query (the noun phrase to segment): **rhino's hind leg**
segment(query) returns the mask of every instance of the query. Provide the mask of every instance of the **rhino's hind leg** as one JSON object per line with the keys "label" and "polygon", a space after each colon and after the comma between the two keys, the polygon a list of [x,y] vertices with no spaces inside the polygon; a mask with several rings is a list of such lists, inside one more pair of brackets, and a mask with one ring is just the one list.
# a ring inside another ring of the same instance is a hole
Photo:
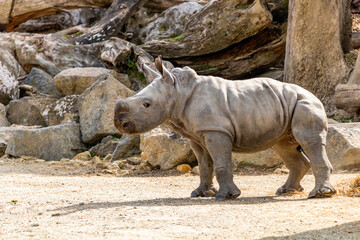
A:
{"label": "rhino's hind leg", "polygon": [[332,171],[332,166],[327,156],[325,148],[327,132],[327,118],[322,106],[320,103],[316,104],[307,102],[303,102],[299,101],[294,112],[292,123],[292,131],[296,141],[300,144],[306,155],[310,161],[311,166],[315,180],[315,188],[310,193],[308,198],[329,197],[335,194],[337,192],[330,182],[330,174]]}
{"label": "rhino's hind leg", "polygon": [[214,197],[217,192],[217,191],[213,185],[213,171],[214,173],[213,166],[213,162],[208,152],[204,150],[203,149],[202,147],[193,141],[190,141],[190,145],[197,159],[199,165],[200,175],[200,184],[198,188],[193,191],[192,190],[191,197]]}
{"label": "rhino's hind leg", "polygon": [[273,148],[280,156],[283,160],[284,163],[289,170],[289,175],[287,180],[284,185],[279,188],[276,192],[276,195],[290,194],[295,192],[304,190],[300,183],[300,182],[304,176],[310,168],[310,162],[303,155],[298,148],[298,144],[295,140],[292,135],[288,135],[278,142]]}
{"label": "rhino's hind leg", "polygon": [[207,132],[205,135],[205,141],[206,147],[210,155],[213,160],[216,177],[219,184],[219,190],[215,196],[216,200],[220,200],[233,199],[237,198],[241,193],[235,184],[233,180],[232,164],[231,160],[232,152],[232,143],[231,138],[227,135],[223,133],[219,132]]}

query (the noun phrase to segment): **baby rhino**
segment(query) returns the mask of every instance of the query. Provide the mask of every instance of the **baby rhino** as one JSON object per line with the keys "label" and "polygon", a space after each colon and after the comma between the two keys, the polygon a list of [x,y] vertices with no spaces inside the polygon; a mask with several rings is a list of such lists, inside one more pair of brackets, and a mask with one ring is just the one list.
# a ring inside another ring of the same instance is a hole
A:
{"label": "baby rhino", "polygon": [[[327,118],[322,103],[312,94],[306,90],[296,85],[284,83],[267,78],[257,78],[239,81],[230,81],[217,77],[197,75],[195,71],[188,67],[180,68],[175,68],[170,72],[163,64],[161,58],[156,58],[155,65],[161,75],[144,65],[144,70],[154,77],[152,83],[134,96],[118,100],[115,107],[114,124],[120,132],[130,134],[138,134],[143,133],[163,124],[189,140],[198,162],[200,171],[200,186],[191,193],[191,197],[203,197],[214,196],[218,200],[233,199],[239,196],[241,192],[233,182],[232,164],[231,159],[232,152],[252,153],[272,147],[281,157],[289,170],[288,180],[277,190],[276,194],[284,194],[303,190],[300,182],[311,166],[315,179],[315,188],[309,193],[309,198],[318,197],[329,197],[337,192],[329,181],[332,166],[328,159],[325,149],[327,130]],[[214,172],[219,185],[219,190],[215,189],[213,183]]]}

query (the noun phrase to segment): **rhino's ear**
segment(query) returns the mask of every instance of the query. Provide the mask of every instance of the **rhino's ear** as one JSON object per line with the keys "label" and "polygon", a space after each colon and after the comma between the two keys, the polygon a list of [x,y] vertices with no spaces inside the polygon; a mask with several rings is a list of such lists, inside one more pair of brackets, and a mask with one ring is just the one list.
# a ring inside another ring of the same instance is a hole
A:
{"label": "rhino's ear", "polygon": [[162,66],[163,70],[163,76],[162,80],[165,82],[170,84],[173,85],[175,84],[175,80],[174,77],[165,66]]}
{"label": "rhino's ear", "polygon": [[145,64],[143,64],[143,70],[147,80],[149,81],[147,82],[151,82],[155,79],[161,77],[161,75],[157,72],[152,69]]}
{"label": "rhino's ear", "polygon": [[163,78],[162,79],[163,81],[168,83],[174,85],[175,81],[173,76],[169,71],[163,64],[161,55],[155,59],[155,65],[159,72],[162,73]]}

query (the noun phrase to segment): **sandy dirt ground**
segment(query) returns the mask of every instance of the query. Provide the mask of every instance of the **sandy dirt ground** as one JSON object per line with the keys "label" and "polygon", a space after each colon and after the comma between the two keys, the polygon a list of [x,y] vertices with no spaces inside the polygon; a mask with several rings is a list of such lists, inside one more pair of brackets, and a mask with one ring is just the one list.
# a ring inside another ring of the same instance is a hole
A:
{"label": "sandy dirt ground", "polygon": [[[0,239],[360,239],[360,198],[338,196],[328,199],[307,200],[306,195],[313,188],[314,180],[312,175],[305,176],[303,183],[306,193],[280,197],[274,196],[274,192],[286,179],[287,175],[270,172],[239,172],[235,174],[235,181],[243,193],[237,200],[218,202],[211,198],[189,199],[190,192],[199,184],[199,177],[188,173],[167,172],[153,171],[149,173],[118,177],[108,174],[95,174],[89,167],[73,166],[26,161],[0,159]],[[354,178],[360,172],[342,172],[332,175],[332,183],[336,184],[345,179]]]}

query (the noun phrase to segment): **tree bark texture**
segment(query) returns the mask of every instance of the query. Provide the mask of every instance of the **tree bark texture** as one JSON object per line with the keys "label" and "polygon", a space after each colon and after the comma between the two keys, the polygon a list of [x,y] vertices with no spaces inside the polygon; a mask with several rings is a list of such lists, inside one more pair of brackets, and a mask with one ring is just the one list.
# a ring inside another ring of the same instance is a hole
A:
{"label": "tree bark texture", "polygon": [[[105,7],[109,6],[112,2],[112,0],[78,0],[74,1],[70,0],[53,0],[49,1],[43,0],[32,1],[26,0],[12,0],[12,8],[7,8],[11,11],[6,14],[10,17],[7,21],[3,20],[0,24],[6,24],[6,31],[9,32],[14,30],[19,24],[28,20],[58,13],[66,9],[85,8],[90,8]],[[4,15],[6,10],[6,9],[1,9],[0,11],[4,11]]]}
{"label": "tree bark texture", "polygon": [[240,42],[230,47],[219,52],[197,57],[185,57],[183,58],[167,59],[171,62],[179,66],[188,66],[194,69],[198,74],[205,75],[213,75],[234,80],[252,76],[261,72],[277,64],[283,60],[285,56],[286,31],[282,31],[282,29],[273,25],[271,25],[256,35]]}
{"label": "tree bark texture", "polygon": [[351,10],[350,8],[352,0],[341,0],[342,4],[338,5],[340,6],[339,14],[340,12],[340,17],[339,21],[340,27],[340,39],[342,48],[344,53],[348,53],[349,52],[353,49],[352,42],[351,37],[352,39],[352,19]]}
{"label": "tree bark texture", "polygon": [[333,0],[325,1],[299,0],[289,0],[289,10],[285,65],[285,81],[297,84],[305,88],[315,94],[324,103],[327,110],[334,110],[334,103],[332,97],[334,94],[336,85],[344,81],[347,76],[347,72],[343,57],[343,51],[341,46],[340,27],[339,21],[341,20],[340,12],[346,2]]}
{"label": "tree bark texture", "polygon": [[110,7],[106,12],[103,18],[97,23],[82,35],[73,40],[77,44],[89,44],[106,40],[118,34],[129,17],[140,7],[148,0],[115,0]]}
{"label": "tree bark texture", "polygon": [[336,88],[336,92],[334,97],[336,106],[339,109],[343,109],[350,113],[359,113],[360,105],[360,84],[339,84]]}
{"label": "tree bark texture", "polygon": [[207,2],[209,2],[209,0],[150,0],[143,6],[154,12],[160,13],[169,8],[182,3],[187,2],[196,2],[200,3],[204,2],[204,4]]}
{"label": "tree bark texture", "polygon": [[53,34],[38,34],[16,33],[5,33],[0,35],[0,40],[2,48],[8,51],[14,55],[19,63],[24,69],[26,71],[30,71],[30,68],[37,67],[44,70],[53,76],[66,69],[77,67],[106,67],[105,63],[101,60],[100,56],[105,43],[96,43],[89,45],[82,45],[78,46],[70,44],[63,38]]}
{"label": "tree bark texture", "polygon": [[220,51],[228,47],[245,39],[255,35],[268,26],[272,21],[272,16],[261,0],[247,1],[249,0],[219,0],[217,1],[212,1],[203,8],[199,13],[195,14],[185,27],[184,33],[172,39],[157,40],[153,40],[145,43],[142,47],[147,51],[154,56],[161,55],[165,58],[176,58],[194,56],[199,56]]}

